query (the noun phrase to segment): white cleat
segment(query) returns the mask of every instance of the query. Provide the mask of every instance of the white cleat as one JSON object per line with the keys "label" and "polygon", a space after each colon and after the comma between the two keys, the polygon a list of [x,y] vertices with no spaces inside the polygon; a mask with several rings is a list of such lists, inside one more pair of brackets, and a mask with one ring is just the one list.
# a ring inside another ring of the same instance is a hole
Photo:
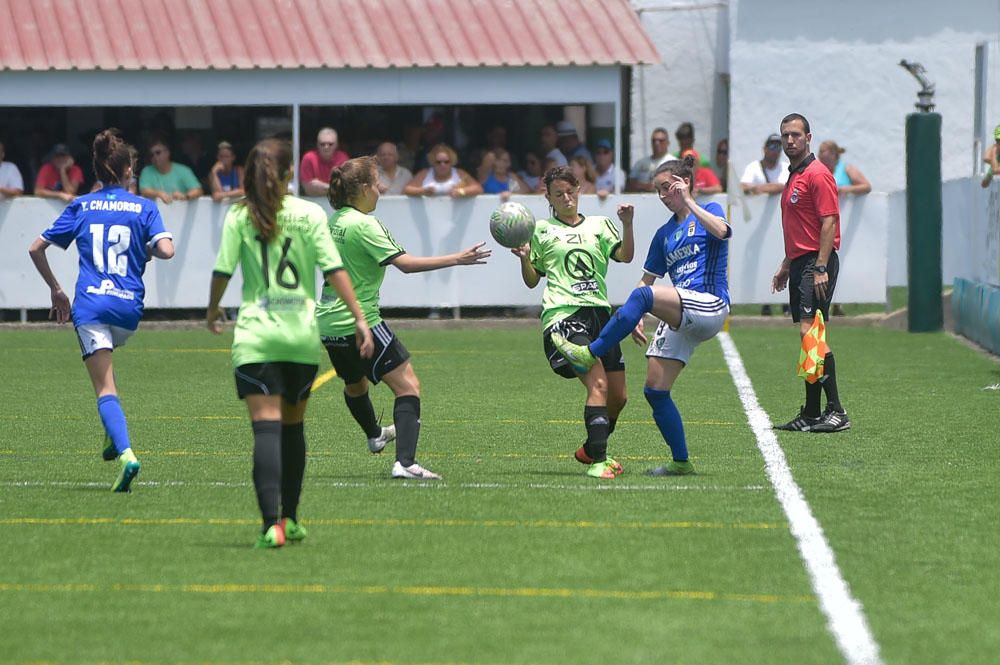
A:
{"label": "white cleat", "polygon": [[415,463],[405,468],[397,459],[392,468],[391,477],[395,479],[440,480],[441,476]]}
{"label": "white cleat", "polygon": [[373,454],[380,454],[387,444],[396,439],[396,431],[394,425],[381,427],[381,433],[378,437],[368,438],[368,449]]}

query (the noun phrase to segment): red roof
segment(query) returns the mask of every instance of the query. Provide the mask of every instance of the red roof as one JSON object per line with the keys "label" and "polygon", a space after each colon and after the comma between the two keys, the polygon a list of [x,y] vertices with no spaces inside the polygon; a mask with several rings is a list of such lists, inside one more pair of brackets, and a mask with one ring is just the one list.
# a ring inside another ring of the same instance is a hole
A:
{"label": "red roof", "polygon": [[466,67],[491,66],[603,65],[655,63],[661,59],[627,0],[88,0],[0,0],[0,70],[130,70]]}

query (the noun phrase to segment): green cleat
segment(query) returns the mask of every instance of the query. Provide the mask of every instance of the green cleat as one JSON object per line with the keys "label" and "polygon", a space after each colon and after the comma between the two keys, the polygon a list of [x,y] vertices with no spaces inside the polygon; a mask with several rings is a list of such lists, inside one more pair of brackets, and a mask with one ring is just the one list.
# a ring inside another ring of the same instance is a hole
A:
{"label": "green cleat", "polygon": [[570,342],[558,332],[554,332],[551,337],[553,343],[556,348],[566,359],[576,373],[582,375],[587,373],[593,365],[597,363],[597,358],[593,355],[587,346],[575,344]]}
{"label": "green cleat", "polygon": [[270,549],[282,547],[286,542],[286,536],[281,524],[279,523],[269,527],[266,532],[259,534],[254,547],[257,549]]}
{"label": "green cleat", "polygon": [[607,460],[591,464],[588,468],[586,475],[594,478],[609,479],[617,478],[616,467],[620,468],[619,464],[608,458]]}
{"label": "green cleat", "polygon": [[127,448],[117,459],[121,465],[121,470],[115,482],[112,487],[112,492],[119,492],[128,493],[132,482],[139,473],[141,466],[134,454],[131,448]]}
{"label": "green cleat", "polygon": [[685,461],[681,462],[672,460],[667,465],[648,470],[646,475],[657,477],[693,475],[697,473],[690,461]]}
{"label": "green cleat", "polygon": [[298,542],[304,540],[308,534],[307,530],[301,524],[290,518],[287,517],[282,519],[281,523],[286,541],[291,542]]}
{"label": "green cleat", "polygon": [[104,444],[105,446],[102,452],[102,459],[105,461],[113,461],[119,456],[109,436],[105,433],[104,440]]}

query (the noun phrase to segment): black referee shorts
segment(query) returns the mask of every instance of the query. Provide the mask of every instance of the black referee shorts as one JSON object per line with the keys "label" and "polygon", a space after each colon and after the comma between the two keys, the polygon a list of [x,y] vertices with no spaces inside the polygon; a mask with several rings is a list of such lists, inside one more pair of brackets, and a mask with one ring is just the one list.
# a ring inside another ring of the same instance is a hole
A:
{"label": "black referee shorts", "polygon": [[839,259],[837,253],[832,251],[827,266],[827,274],[829,278],[826,291],[826,298],[821,301],[817,300],[814,281],[815,271],[815,265],[819,252],[812,252],[793,259],[790,265],[789,282],[789,304],[793,321],[797,323],[803,320],[812,320],[815,316],[815,312],[818,308],[823,313],[825,321],[829,321],[831,305],[839,273]]}

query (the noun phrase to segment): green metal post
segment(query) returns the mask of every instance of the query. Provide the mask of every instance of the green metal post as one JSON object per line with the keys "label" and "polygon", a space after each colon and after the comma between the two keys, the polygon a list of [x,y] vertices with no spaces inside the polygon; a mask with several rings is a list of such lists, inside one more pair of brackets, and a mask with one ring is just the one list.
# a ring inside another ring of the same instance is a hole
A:
{"label": "green metal post", "polygon": [[907,242],[908,254],[908,326],[909,332],[924,332],[941,330],[943,326],[942,281],[942,196],[941,173],[941,115],[936,113],[915,113],[907,116],[906,123]]}

